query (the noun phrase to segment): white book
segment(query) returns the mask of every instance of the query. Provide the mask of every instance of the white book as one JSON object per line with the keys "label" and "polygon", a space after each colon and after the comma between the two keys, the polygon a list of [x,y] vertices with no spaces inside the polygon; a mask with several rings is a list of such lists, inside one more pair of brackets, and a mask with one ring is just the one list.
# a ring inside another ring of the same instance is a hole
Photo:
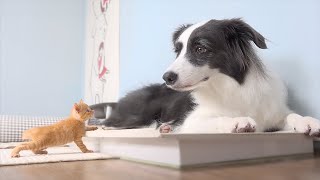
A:
{"label": "white book", "polygon": [[225,134],[176,134],[174,133],[162,134],[153,129],[148,128],[146,129],[108,130],[104,130],[100,129],[96,131],[87,132],[86,143],[94,145],[96,150],[125,159],[154,164],[179,168],[183,167],[215,163],[222,163],[246,160],[261,159],[297,155],[313,154],[313,139],[300,133],[286,132],[260,133],[239,133],[235,134],[231,133]]}

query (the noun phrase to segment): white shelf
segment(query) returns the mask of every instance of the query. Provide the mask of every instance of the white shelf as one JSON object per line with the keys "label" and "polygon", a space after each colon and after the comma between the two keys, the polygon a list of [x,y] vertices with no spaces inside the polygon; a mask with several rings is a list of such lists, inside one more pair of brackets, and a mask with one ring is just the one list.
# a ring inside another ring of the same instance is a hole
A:
{"label": "white shelf", "polygon": [[162,165],[179,168],[189,166],[214,163],[220,163],[236,161],[266,158],[284,156],[313,154],[313,139],[308,137],[303,134],[289,132],[271,133],[256,133],[226,134],[161,134],[152,129],[131,129],[129,130],[99,130],[87,133],[85,141],[98,150],[103,153],[107,153],[124,159],[128,159],[148,163]]}

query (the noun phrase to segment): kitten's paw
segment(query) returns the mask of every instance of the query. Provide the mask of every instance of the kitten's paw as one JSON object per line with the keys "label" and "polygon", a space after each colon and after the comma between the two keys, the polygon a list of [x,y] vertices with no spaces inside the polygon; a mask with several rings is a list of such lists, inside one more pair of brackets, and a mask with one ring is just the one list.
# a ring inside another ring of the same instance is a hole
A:
{"label": "kitten's paw", "polygon": [[238,118],[233,118],[234,121],[232,125],[232,133],[240,133],[251,132],[255,132],[256,130],[256,121],[249,117],[236,117]]}
{"label": "kitten's paw", "polygon": [[287,118],[288,121],[286,121],[290,124],[289,126],[291,127],[297,132],[303,133],[310,136],[316,137],[320,137],[320,120],[308,116],[304,117],[296,114],[290,114]]}
{"label": "kitten's paw", "polygon": [[93,153],[95,151],[89,150],[87,150],[83,153]]}
{"label": "kitten's paw", "polygon": [[91,126],[87,126],[89,127],[86,127],[86,131],[94,131],[98,129],[98,127]]}
{"label": "kitten's paw", "polygon": [[11,158],[19,158],[20,156],[20,154],[18,153],[11,153]]}
{"label": "kitten's paw", "polygon": [[36,151],[33,151],[34,154],[47,154],[49,153],[45,150],[40,150]]}
{"label": "kitten's paw", "polygon": [[160,133],[168,133],[172,132],[172,128],[171,125],[170,125],[166,123],[162,124],[159,128]]}

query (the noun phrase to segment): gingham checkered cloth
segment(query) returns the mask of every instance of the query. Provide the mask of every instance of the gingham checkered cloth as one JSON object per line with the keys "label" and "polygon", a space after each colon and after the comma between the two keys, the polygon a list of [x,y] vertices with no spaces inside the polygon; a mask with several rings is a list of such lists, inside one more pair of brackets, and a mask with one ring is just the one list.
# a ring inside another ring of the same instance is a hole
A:
{"label": "gingham checkered cloth", "polygon": [[33,117],[29,116],[13,115],[0,115],[0,142],[21,142],[22,140],[22,135],[23,131],[34,127],[50,125],[55,123],[65,118],[66,117]]}

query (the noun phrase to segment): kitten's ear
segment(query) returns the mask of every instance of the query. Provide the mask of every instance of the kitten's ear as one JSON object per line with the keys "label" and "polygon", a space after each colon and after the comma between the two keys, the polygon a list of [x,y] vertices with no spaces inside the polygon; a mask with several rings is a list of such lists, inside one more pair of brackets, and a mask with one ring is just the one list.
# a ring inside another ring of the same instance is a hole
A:
{"label": "kitten's ear", "polygon": [[74,105],[74,108],[78,113],[80,109],[79,110],[79,106],[76,102]]}
{"label": "kitten's ear", "polygon": [[82,99],[81,99],[79,103],[82,104],[84,103]]}

